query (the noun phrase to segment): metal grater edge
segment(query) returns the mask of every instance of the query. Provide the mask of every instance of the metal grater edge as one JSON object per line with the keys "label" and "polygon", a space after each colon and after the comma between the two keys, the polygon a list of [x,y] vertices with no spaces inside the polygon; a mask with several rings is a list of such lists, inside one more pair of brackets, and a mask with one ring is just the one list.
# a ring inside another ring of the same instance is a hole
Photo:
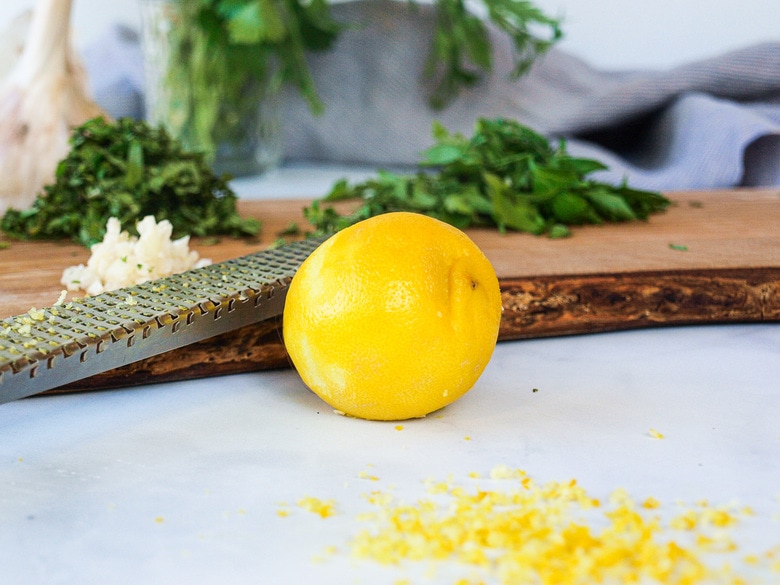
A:
{"label": "metal grater edge", "polygon": [[258,322],[281,314],[288,285],[301,263],[324,240],[307,239],[137,285],[13,316],[0,321],[0,404],[39,393],[130,363]]}

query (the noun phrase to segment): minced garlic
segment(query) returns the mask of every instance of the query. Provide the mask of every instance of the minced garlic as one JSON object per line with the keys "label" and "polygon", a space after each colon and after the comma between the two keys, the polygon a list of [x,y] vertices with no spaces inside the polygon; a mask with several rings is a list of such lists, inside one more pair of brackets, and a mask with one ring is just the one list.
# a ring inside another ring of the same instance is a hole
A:
{"label": "minced garlic", "polygon": [[172,225],[168,220],[162,220],[158,224],[153,216],[147,216],[137,224],[139,237],[130,236],[127,231],[122,231],[119,220],[112,217],[108,221],[103,241],[90,247],[91,255],[86,266],[82,264],[65,269],[60,282],[70,290],[83,290],[89,295],[95,295],[105,291],[118,289],[210,264],[210,259],[200,259],[197,252],[189,249],[189,235],[171,241]]}

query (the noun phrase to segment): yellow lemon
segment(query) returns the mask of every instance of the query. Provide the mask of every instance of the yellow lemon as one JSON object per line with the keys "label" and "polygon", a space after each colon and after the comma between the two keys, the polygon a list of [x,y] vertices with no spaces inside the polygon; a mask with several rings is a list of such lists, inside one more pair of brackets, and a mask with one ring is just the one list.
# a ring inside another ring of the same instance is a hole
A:
{"label": "yellow lemon", "polygon": [[354,417],[378,420],[397,420],[422,417],[456,400],[472,388],[491,358],[497,339],[502,308],[498,280],[490,262],[465,233],[441,221],[416,213],[398,212],[373,217],[336,233],[317,248],[298,270],[289,287],[283,317],[284,343],[291,359],[305,384],[336,410]]}

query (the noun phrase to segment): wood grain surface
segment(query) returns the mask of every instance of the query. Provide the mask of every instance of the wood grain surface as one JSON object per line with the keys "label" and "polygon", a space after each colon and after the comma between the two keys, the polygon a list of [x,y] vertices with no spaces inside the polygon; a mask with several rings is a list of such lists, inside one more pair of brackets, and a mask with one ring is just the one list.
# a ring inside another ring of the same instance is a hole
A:
{"label": "wood grain surface", "polygon": [[[467,232],[493,263],[501,284],[504,309],[499,339],[504,340],[601,332],[643,327],[716,323],[780,321],[780,190],[736,190],[732,191],[667,193],[673,204],[667,212],[653,216],[649,221],[574,228],[572,237],[558,240],[517,233],[501,235],[496,230],[478,229]],[[114,370],[57,390],[60,391],[119,387],[290,366],[283,344],[279,320],[250,327]],[[88,260],[89,251],[71,243],[13,242],[0,252],[0,318],[54,304],[62,288],[59,281],[63,268]],[[202,240],[191,242],[201,255],[217,262],[267,248],[291,222],[307,228],[302,212],[306,200],[274,200],[270,201],[241,201],[238,208],[243,215],[256,217],[264,223],[262,237],[252,241],[226,238],[214,245]]]}

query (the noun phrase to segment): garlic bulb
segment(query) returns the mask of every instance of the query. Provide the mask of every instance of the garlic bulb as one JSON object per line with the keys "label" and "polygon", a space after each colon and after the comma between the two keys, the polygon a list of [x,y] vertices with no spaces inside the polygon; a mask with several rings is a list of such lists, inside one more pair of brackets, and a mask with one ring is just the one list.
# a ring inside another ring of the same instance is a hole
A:
{"label": "garlic bulb", "polygon": [[0,214],[10,207],[21,209],[29,207],[44,185],[53,181],[58,162],[66,156],[69,148],[68,141],[72,128],[91,118],[104,114],[88,95],[86,73],[69,42],[70,18],[72,0],[39,0],[35,6],[25,46],[19,59],[0,85]]}
{"label": "garlic bulb", "polygon": [[0,31],[0,79],[6,76],[11,70],[21,55],[29,29],[32,14],[32,10],[27,9],[17,15],[3,31]]}

